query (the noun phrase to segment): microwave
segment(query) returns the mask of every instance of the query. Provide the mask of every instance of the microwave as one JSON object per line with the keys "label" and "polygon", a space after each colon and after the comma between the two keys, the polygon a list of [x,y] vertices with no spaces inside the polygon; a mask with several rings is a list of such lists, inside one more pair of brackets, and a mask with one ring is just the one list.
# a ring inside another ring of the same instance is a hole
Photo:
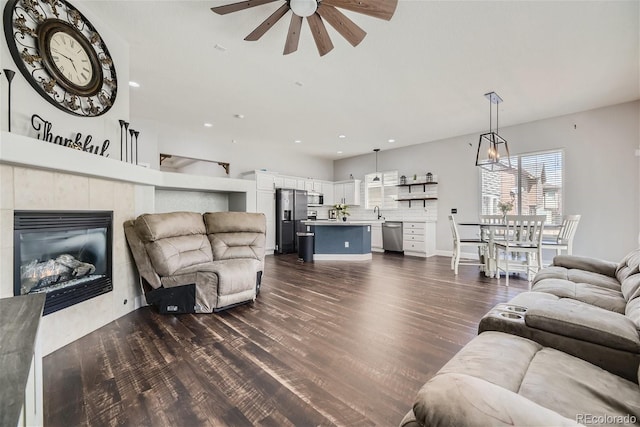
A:
{"label": "microwave", "polygon": [[322,206],[324,202],[324,199],[323,194],[315,192],[308,192],[307,197],[307,202],[308,206]]}

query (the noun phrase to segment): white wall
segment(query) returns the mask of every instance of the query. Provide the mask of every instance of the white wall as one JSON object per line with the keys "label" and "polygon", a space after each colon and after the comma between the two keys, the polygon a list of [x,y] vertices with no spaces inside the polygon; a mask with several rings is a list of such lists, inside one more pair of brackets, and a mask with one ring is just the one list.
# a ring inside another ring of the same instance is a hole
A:
{"label": "white wall", "polygon": [[[272,147],[266,146],[258,149],[254,148],[249,149],[248,144],[240,142],[235,144],[230,141],[221,141],[216,138],[215,130],[204,128],[200,131],[187,130],[163,123],[159,123],[151,119],[133,118],[131,122],[134,127],[142,132],[139,137],[139,153],[140,161],[147,163],[153,168],[159,169],[159,154],[162,153],[213,161],[227,162],[231,164],[229,178],[242,178],[241,174],[258,169],[264,169],[289,175],[326,180],[332,180],[333,170],[333,161],[321,159],[295,152],[293,148],[289,151],[277,150]],[[221,166],[214,165],[210,168],[202,169],[203,174],[222,177],[227,176]]]}
{"label": "white wall", "polygon": [[[639,214],[639,160],[634,151],[640,146],[640,101],[613,106],[499,129],[500,134],[507,139],[512,155],[561,148],[565,153],[565,214],[583,214],[574,242],[574,253],[618,261],[625,254],[638,246]],[[414,173],[423,174],[428,171],[438,175],[438,200],[437,251],[448,253],[452,246],[447,216],[452,208],[457,208],[459,221],[477,219],[480,207],[479,188],[479,170],[474,166],[479,134],[485,130],[479,130],[477,134],[468,135],[406,147],[380,151],[378,159],[378,170],[398,170],[409,177]],[[375,158],[369,154],[334,162],[334,180],[344,179],[351,174],[360,179],[375,169]]]}
{"label": "white wall", "polygon": [[[89,118],[75,116],[58,109],[52,105],[37,93],[26,80],[14,62],[9,50],[3,32],[0,47],[0,69],[10,69],[16,72],[11,86],[12,98],[12,133],[36,138],[37,133],[32,129],[31,118],[33,114],[37,114],[46,120],[53,123],[52,134],[72,138],[79,132],[85,135],[93,135],[92,143],[101,145],[103,140],[110,139],[110,145],[107,152],[111,158],[120,158],[120,132],[119,119],[128,120],[129,116],[129,46],[118,34],[112,31],[80,1],[72,2],[93,24],[101,35],[113,58],[119,85],[115,103],[108,112],[101,116]],[[7,104],[6,96],[8,85],[4,73],[0,78],[0,125],[2,130],[8,131]],[[6,0],[0,0],[0,5],[3,11],[6,4]]]}

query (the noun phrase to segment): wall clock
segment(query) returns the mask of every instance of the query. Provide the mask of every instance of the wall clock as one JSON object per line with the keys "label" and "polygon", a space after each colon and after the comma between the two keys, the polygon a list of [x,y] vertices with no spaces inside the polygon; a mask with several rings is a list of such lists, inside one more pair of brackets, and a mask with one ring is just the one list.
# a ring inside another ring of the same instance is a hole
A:
{"label": "wall clock", "polygon": [[34,89],[50,103],[63,111],[79,116],[92,117],[101,115],[108,111],[114,103],[117,92],[117,81],[115,68],[110,54],[102,38],[91,23],[72,5],[64,0],[8,0],[4,10],[4,30],[9,49],[18,68]]}

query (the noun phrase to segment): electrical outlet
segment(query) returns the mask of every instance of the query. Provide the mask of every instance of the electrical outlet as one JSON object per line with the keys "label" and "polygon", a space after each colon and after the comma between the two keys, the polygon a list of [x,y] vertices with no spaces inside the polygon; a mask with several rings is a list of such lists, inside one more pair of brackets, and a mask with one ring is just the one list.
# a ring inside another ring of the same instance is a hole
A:
{"label": "electrical outlet", "polygon": [[452,208],[451,210],[451,214],[457,214],[457,208]]}
{"label": "electrical outlet", "polygon": [[345,248],[349,248],[349,243],[350,242],[346,241],[343,243],[345,244]]}

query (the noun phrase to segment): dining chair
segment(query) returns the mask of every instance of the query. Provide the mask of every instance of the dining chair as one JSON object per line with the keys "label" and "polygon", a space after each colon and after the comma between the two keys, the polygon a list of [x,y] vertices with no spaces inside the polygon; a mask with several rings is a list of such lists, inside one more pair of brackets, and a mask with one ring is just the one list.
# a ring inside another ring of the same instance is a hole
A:
{"label": "dining chair", "polygon": [[581,217],[581,215],[565,215],[563,219],[561,226],[555,239],[545,239],[544,236],[541,244],[542,249],[553,249],[556,251],[556,255],[561,255],[562,251],[566,251],[566,254],[571,255],[572,251],[573,240]]}
{"label": "dining chair", "polygon": [[[490,225],[499,225],[504,224],[504,215],[480,215],[479,219],[481,224]],[[495,240],[499,240],[504,239],[504,229],[494,229],[492,238]],[[485,233],[490,229],[484,228],[480,229]],[[483,235],[480,237],[487,241],[487,236]]]}
{"label": "dining chair", "polygon": [[[487,255],[487,242],[481,239],[463,239],[461,238],[456,224],[454,215],[449,215],[449,219],[453,238],[453,252],[451,262],[451,269],[454,270],[454,274],[458,275],[458,265],[472,265],[484,267],[483,257]],[[461,262],[461,248],[465,246],[472,246],[477,248],[479,256],[479,259],[476,263],[471,260]]]}
{"label": "dining chair", "polygon": [[[509,284],[509,274],[512,267],[527,273],[527,278],[530,283],[534,275],[542,266],[542,233],[544,225],[545,215],[507,215],[505,223],[505,241],[494,241],[494,246],[496,270],[496,277],[499,281],[501,271],[505,273],[506,283],[507,287]],[[502,252],[503,258],[499,257]]]}

